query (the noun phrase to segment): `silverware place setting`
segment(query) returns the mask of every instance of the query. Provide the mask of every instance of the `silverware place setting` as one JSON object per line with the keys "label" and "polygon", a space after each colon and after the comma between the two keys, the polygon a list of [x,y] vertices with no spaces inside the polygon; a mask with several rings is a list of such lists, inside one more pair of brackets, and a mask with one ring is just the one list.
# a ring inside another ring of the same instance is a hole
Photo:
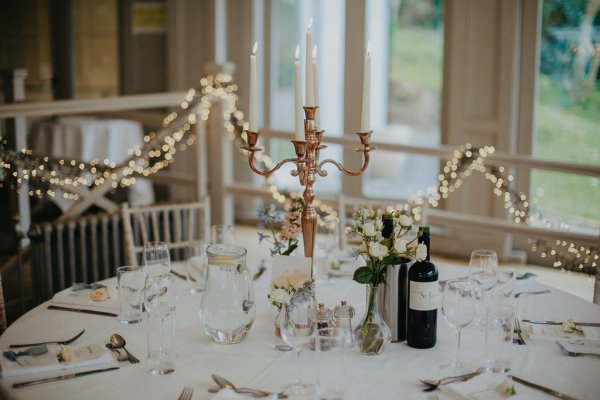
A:
{"label": "silverware place setting", "polygon": [[11,348],[31,347],[49,344],[68,345],[74,342],[75,341],[85,333],[85,329],[84,329],[76,335],[69,339],[64,340],[52,341],[39,342],[35,343],[19,344],[12,344],[8,347]]}
{"label": "silverware place setting", "polygon": [[463,374],[453,376],[445,377],[438,379],[424,379],[418,378],[420,382],[428,386],[422,391],[431,391],[436,390],[439,386],[459,381],[466,381],[470,379],[479,375],[485,371],[485,368],[481,367],[473,371]]}
{"label": "silverware place setting", "polygon": [[[216,393],[222,389],[229,389],[239,394],[248,395],[254,398],[259,398],[271,396],[276,393],[250,388],[236,387],[233,383],[226,379],[216,374],[212,374],[211,377],[219,387],[217,388],[211,388],[207,390],[211,393]],[[281,393],[277,393],[277,399],[285,399],[289,397],[285,394]]]}
{"label": "silverware place setting", "polygon": [[[141,362],[137,358],[130,353],[125,347],[126,343],[125,339],[121,335],[115,333],[115,334],[111,335],[109,344],[108,342],[105,346],[110,349],[113,350],[119,354],[117,360],[120,361],[124,361],[126,360],[133,364]],[[126,354],[125,358],[120,354],[119,349],[123,349]]]}
{"label": "silverware place setting", "polygon": [[558,398],[566,400],[577,400],[570,396],[552,389],[520,378],[513,375],[509,375],[514,381],[529,387],[540,391]]}
{"label": "silverware place setting", "polygon": [[182,391],[179,397],[178,396],[178,400],[191,400],[193,393],[194,389],[188,386],[186,386]]}
{"label": "silverware place setting", "polygon": [[[556,325],[563,325],[563,321],[541,320],[535,320],[523,319],[520,321],[535,324]],[[572,322],[577,326],[578,326],[600,327],[600,322]]]}

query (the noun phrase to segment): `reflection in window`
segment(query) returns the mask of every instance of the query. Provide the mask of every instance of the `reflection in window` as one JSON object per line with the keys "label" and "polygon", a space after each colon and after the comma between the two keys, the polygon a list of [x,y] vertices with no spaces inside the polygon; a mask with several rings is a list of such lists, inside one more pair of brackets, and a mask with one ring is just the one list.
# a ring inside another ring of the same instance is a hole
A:
{"label": "reflection in window", "polygon": [[[313,46],[317,44],[318,67],[320,127],[326,131],[325,136],[341,136],[343,131],[343,102],[345,0],[310,1],[298,0],[273,0],[271,4],[272,11],[271,22],[271,51],[270,101],[270,127],[274,129],[294,131],[294,54],[297,43],[301,46],[300,57],[301,69],[304,74],[305,35],[309,20],[313,18],[312,33]],[[328,168],[329,174],[326,178],[317,180],[315,191],[321,196],[333,196],[341,191],[341,177],[339,171]],[[298,178],[290,176],[289,171],[294,167],[288,163],[277,173],[272,176],[273,182],[280,190],[299,191]],[[276,160],[293,156],[293,148],[288,140],[270,140],[270,155]],[[342,161],[342,148],[338,145],[328,145],[327,149],[321,152],[321,159],[330,158]]]}
{"label": "reflection in window", "polygon": [[[600,2],[593,0],[574,1],[556,0],[544,0],[542,8],[540,63],[538,74],[538,97],[536,107],[536,127],[534,139],[533,154],[540,158],[596,165],[600,165],[600,74]],[[531,180],[532,214],[539,213],[553,223],[567,222],[571,229],[597,233],[600,220],[600,183],[598,177],[578,176],[547,171],[532,171]]]}
{"label": "reflection in window", "polygon": [[[368,23],[371,37],[376,36],[381,29],[388,29],[389,41],[389,78],[388,84],[389,102],[383,106],[387,108],[387,125],[375,127],[374,137],[376,141],[424,146],[437,146],[440,142],[440,102],[442,83],[443,49],[442,0],[404,0],[391,2],[391,19],[389,29],[381,21],[381,16],[376,4],[387,4],[383,2],[372,2]],[[381,198],[405,198],[417,194],[423,194],[428,187],[436,186],[439,167],[438,158],[412,155],[404,153],[378,151],[377,156],[373,158],[363,182],[363,193],[367,196]],[[388,16],[390,10],[385,10]]]}

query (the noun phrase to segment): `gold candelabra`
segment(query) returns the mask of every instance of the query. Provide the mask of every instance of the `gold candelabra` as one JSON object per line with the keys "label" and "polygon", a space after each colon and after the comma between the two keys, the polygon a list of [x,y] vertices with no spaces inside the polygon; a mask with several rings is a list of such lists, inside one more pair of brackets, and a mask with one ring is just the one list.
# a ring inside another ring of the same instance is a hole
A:
{"label": "gold candelabra", "polygon": [[327,176],[327,172],[322,169],[325,164],[329,163],[334,165],[345,174],[351,176],[359,176],[365,171],[369,164],[369,152],[375,149],[370,143],[370,137],[373,131],[357,132],[362,146],[354,150],[363,153],[363,165],[356,171],[349,171],[340,163],[332,159],[319,160],[319,152],[327,146],[321,144],[324,131],[319,129],[314,119],[318,106],[304,106],[305,118],[304,123],[305,141],[291,140],[294,146],[296,157],[283,159],[271,169],[262,171],[256,167],[254,153],[264,150],[256,145],[261,133],[247,130],[247,144],[241,147],[247,151],[249,165],[252,171],[262,176],[269,176],[279,169],[285,164],[290,162],[296,164],[296,169],[291,171],[291,176],[298,176],[300,184],[304,187],[303,197],[305,202],[301,220],[304,245],[304,252],[306,257],[313,257],[316,232],[317,215],[313,203],[315,196],[313,187],[318,175],[322,177]]}

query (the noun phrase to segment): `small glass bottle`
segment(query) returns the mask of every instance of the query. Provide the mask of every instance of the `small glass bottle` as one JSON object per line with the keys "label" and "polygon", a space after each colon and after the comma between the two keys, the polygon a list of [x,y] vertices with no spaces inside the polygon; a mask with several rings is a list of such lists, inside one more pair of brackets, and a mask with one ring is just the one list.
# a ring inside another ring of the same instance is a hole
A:
{"label": "small glass bottle", "polygon": [[355,311],[352,306],[347,304],[346,300],[342,300],[340,304],[336,306],[333,313],[335,326],[342,332],[344,344],[345,348],[350,348],[354,346],[354,336],[352,326],[352,319],[355,315]]}

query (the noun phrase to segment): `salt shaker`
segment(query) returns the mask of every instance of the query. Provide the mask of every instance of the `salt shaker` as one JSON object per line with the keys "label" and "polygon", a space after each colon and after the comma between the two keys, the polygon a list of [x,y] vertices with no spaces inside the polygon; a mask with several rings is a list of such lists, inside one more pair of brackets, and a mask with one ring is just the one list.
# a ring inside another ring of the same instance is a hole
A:
{"label": "salt shaker", "polygon": [[333,317],[333,312],[328,308],[324,306],[324,303],[319,303],[317,313],[317,328],[320,329],[334,327],[335,325]]}
{"label": "salt shaker", "polygon": [[345,347],[349,348],[354,346],[354,338],[351,320],[355,314],[355,310],[352,306],[347,304],[346,300],[342,300],[340,304],[335,307],[334,311],[335,325],[342,333]]}

